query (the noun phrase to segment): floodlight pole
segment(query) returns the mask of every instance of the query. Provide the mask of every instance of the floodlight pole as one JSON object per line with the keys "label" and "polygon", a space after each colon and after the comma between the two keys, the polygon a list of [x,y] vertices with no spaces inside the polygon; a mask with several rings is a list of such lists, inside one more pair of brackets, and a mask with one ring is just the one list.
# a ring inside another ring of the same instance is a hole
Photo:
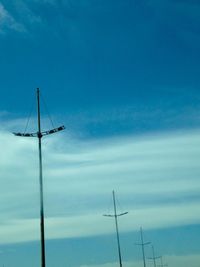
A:
{"label": "floodlight pole", "polygon": [[140,229],[140,233],[141,239],[141,243],[136,243],[136,245],[140,245],[142,248],[143,261],[144,267],[146,267],[146,263],[145,254],[144,248],[145,246],[150,244],[152,242],[144,242],[143,235],[143,231],[141,226]]}
{"label": "floodlight pole", "polygon": [[44,224],[44,208],[43,201],[44,203],[43,196],[43,178],[42,159],[42,148],[41,141],[42,137],[41,128],[40,107],[40,95],[39,88],[37,88],[37,103],[38,121],[38,136],[37,134],[38,139],[39,157],[39,175],[40,193],[40,225],[41,243],[41,267],[45,267],[46,266],[45,259],[45,241]]}
{"label": "floodlight pole", "polygon": [[116,233],[117,239],[118,253],[119,259],[119,263],[120,267],[122,267],[122,259],[121,254],[120,241],[119,236],[118,221],[118,217],[121,216],[122,216],[128,213],[129,212],[120,213],[122,214],[117,214],[116,203],[115,197],[115,193],[113,189],[112,193],[113,201],[114,211],[114,215],[103,215],[109,217],[114,217],[115,219]]}
{"label": "floodlight pole", "polygon": [[41,267],[46,267],[45,256],[45,240],[44,221],[44,208],[43,189],[43,178],[42,159],[42,144],[41,140],[43,136],[49,135],[60,131],[65,129],[65,127],[61,126],[57,128],[52,129],[48,131],[41,131],[41,124],[40,105],[40,91],[38,87],[37,89],[37,106],[38,126],[38,131],[34,133],[12,133],[16,136],[25,137],[36,137],[38,138],[39,158],[39,175],[40,195],[40,231],[41,251]]}

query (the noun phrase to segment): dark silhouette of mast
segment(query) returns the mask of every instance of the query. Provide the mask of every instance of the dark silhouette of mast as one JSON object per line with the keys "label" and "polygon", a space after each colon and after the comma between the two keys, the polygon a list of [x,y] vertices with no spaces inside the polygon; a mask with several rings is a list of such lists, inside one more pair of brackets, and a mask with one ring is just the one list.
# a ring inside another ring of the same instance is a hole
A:
{"label": "dark silhouette of mast", "polygon": [[120,241],[119,236],[118,221],[118,217],[121,216],[122,216],[128,213],[129,212],[120,213],[122,214],[117,214],[116,203],[115,197],[115,193],[113,189],[112,194],[113,198],[114,214],[115,215],[106,214],[102,216],[113,217],[115,218],[115,221],[116,233],[117,239],[118,253],[119,259],[119,263],[120,267],[122,267],[122,259],[121,254]]}
{"label": "dark silhouette of mast", "polygon": [[37,90],[37,103],[38,131],[34,133],[12,133],[17,136],[28,137],[37,137],[38,139],[39,159],[39,175],[40,195],[40,226],[41,254],[41,267],[45,267],[46,266],[45,257],[45,240],[44,221],[44,209],[43,190],[43,177],[42,158],[42,143],[41,141],[43,136],[44,136],[58,132],[65,129],[65,127],[61,126],[57,128],[52,129],[48,131],[41,131],[41,123],[40,104],[40,92],[38,87]]}
{"label": "dark silhouette of mast", "polygon": [[40,192],[40,216],[41,242],[41,266],[44,267],[46,266],[45,259],[45,240],[44,223],[44,214],[43,195],[43,178],[42,159],[42,151],[41,142],[42,136],[41,129],[40,110],[40,98],[39,89],[37,89],[37,98],[38,124],[38,141],[39,159],[39,174]]}
{"label": "dark silhouette of mast", "polygon": [[154,246],[152,244],[152,255],[154,255],[150,258],[148,259],[152,259],[154,263],[154,267],[157,267],[156,263],[156,259],[161,258],[161,256],[155,256]]}
{"label": "dark silhouette of mast", "polygon": [[136,245],[138,245],[142,247],[142,251],[143,259],[144,267],[146,267],[146,263],[145,254],[144,248],[145,246],[150,244],[152,242],[144,242],[143,236],[143,232],[142,227],[140,227],[140,231],[141,243],[136,243]]}

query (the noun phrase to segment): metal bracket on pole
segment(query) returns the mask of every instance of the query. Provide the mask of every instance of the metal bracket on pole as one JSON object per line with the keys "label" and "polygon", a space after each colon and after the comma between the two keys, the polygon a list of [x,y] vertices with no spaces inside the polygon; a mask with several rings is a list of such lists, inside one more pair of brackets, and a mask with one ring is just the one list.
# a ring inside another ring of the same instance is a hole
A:
{"label": "metal bracket on pole", "polygon": [[[55,133],[61,131],[65,129],[65,126],[63,125],[61,126],[57,128],[56,128],[46,131],[41,132],[41,137]],[[12,133],[16,136],[25,137],[38,137],[38,132],[32,133],[18,133],[14,132]]]}

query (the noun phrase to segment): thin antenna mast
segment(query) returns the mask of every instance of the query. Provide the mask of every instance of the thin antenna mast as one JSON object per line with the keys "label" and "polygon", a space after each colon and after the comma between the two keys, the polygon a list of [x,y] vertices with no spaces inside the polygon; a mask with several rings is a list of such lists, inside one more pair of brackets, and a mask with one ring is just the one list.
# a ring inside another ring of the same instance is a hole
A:
{"label": "thin antenna mast", "polygon": [[39,174],[40,192],[40,222],[41,240],[41,267],[45,267],[46,266],[45,259],[45,240],[44,223],[44,214],[43,195],[43,178],[42,159],[42,153],[41,140],[42,136],[41,132],[41,128],[40,109],[40,95],[39,88],[37,88],[37,102],[38,120],[38,140],[39,158]]}
{"label": "thin antenna mast", "polygon": [[115,197],[115,193],[113,189],[112,194],[113,198],[114,214],[115,215],[110,215],[110,214],[108,215],[106,214],[102,216],[110,217],[114,217],[115,219],[116,233],[117,239],[118,251],[119,259],[119,263],[120,267],[122,267],[122,259],[121,255],[120,242],[119,236],[118,221],[118,217],[121,216],[122,216],[128,213],[129,212],[120,213],[122,214],[117,214],[116,203]]}
{"label": "thin antenna mast", "polygon": [[140,228],[140,233],[141,239],[141,243],[136,243],[136,245],[138,245],[142,247],[142,251],[143,259],[144,267],[146,267],[146,263],[145,254],[144,247],[147,245],[151,244],[151,242],[144,242],[143,237],[143,231],[141,226]]}
{"label": "thin antenna mast", "polygon": [[40,91],[38,87],[37,90],[37,105],[38,125],[38,131],[34,133],[12,133],[16,136],[27,137],[37,137],[38,139],[39,159],[39,175],[40,195],[40,222],[41,250],[41,267],[45,267],[46,266],[45,255],[45,240],[44,221],[44,210],[43,191],[43,174],[42,169],[43,171],[42,164],[42,143],[41,141],[42,137],[51,134],[58,132],[65,129],[65,127],[61,126],[57,128],[52,129],[48,131],[41,131],[41,124],[40,105]]}
{"label": "thin antenna mast", "polygon": [[158,267],[167,267],[168,265],[169,264],[164,264],[163,261],[163,257],[162,256],[160,257],[161,261],[161,265],[158,265]]}
{"label": "thin antenna mast", "polygon": [[154,255],[150,258],[148,259],[152,259],[154,263],[154,267],[157,267],[156,263],[156,259],[161,258],[161,256],[155,256],[154,246],[152,244],[152,255]]}

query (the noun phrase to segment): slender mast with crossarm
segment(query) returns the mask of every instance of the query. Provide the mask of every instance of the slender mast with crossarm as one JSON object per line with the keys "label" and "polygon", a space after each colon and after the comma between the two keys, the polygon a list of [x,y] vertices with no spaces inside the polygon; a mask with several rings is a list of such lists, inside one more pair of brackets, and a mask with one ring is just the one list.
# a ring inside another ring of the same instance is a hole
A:
{"label": "slender mast with crossarm", "polygon": [[163,257],[162,256],[160,257],[161,261],[161,265],[158,265],[158,267],[168,267],[168,264],[164,264],[163,261]]}
{"label": "slender mast with crossarm", "polygon": [[116,203],[115,197],[115,193],[113,189],[112,193],[113,199],[114,211],[114,215],[106,214],[102,216],[113,217],[115,218],[116,233],[117,237],[118,252],[119,258],[119,263],[120,267],[122,267],[122,259],[121,255],[120,242],[119,235],[118,224],[118,220],[117,220],[119,216],[122,216],[128,213],[129,212],[120,213],[122,214],[117,214]]}
{"label": "slender mast with crossarm", "polygon": [[41,131],[41,124],[40,105],[40,91],[38,87],[37,89],[37,105],[38,125],[38,131],[34,133],[13,133],[14,135],[24,137],[36,137],[38,138],[39,158],[39,175],[40,195],[40,222],[41,250],[41,267],[46,267],[45,256],[45,243],[44,214],[44,209],[43,190],[43,177],[42,158],[42,143],[41,141],[43,136],[49,135],[60,131],[65,129],[64,125],[50,130],[48,131]]}
{"label": "slender mast with crossarm", "polygon": [[146,263],[145,254],[144,248],[145,246],[150,244],[152,242],[144,242],[143,235],[143,231],[141,226],[140,228],[140,233],[141,239],[141,243],[136,243],[136,245],[138,245],[142,247],[142,248],[143,261],[144,267],[146,267]]}
{"label": "slender mast with crossarm", "polygon": [[160,256],[155,256],[154,246],[152,244],[152,257],[148,259],[154,260],[153,261],[154,263],[154,267],[157,267],[156,263],[156,259],[158,259],[162,257]]}

